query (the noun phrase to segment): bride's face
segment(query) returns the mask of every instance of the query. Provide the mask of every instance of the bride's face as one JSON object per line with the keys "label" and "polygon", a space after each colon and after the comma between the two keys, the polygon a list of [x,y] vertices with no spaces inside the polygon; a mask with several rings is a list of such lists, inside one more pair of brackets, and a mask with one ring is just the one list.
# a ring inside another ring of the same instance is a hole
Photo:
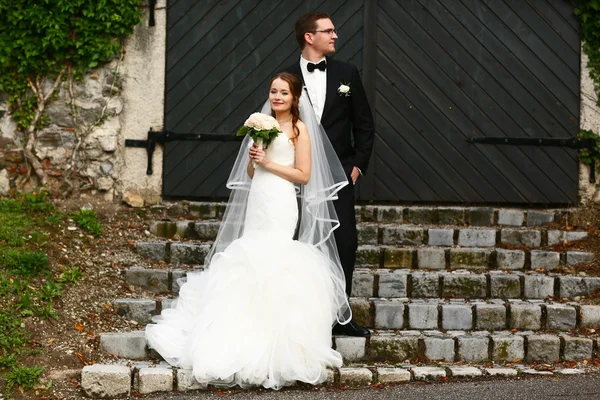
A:
{"label": "bride's face", "polygon": [[271,107],[273,111],[278,112],[285,112],[290,110],[292,105],[293,99],[293,95],[287,82],[283,80],[278,78],[273,81],[270,88],[270,93],[269,98]]}

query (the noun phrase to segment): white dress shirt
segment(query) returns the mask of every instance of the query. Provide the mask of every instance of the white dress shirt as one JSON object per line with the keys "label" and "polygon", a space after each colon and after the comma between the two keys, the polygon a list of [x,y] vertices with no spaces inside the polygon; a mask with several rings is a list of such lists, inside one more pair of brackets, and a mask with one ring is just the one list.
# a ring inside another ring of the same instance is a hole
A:
{"label": "white dress shirt", "polygon": [[[301,56],[300,65],[304,80],[313,108],[318,119],[320,121],[322,117],[326,95],[327,73],[316,68],[313,72],[309,72],[307,68],[309,61],[305,59]],[[324,58],[316,63],[326,60],[325,56]]]}

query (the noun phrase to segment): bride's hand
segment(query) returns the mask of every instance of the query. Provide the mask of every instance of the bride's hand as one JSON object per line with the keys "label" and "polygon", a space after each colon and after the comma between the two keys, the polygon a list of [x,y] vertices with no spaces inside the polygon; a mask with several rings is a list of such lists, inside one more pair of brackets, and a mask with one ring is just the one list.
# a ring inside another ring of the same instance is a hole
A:
{"label": "bride's hand", "polygon": [[250,159],[254,162],[260,165],[265,165],[268,161],[264,149],[260,148],[255,144],[253,144],[249,152]]}

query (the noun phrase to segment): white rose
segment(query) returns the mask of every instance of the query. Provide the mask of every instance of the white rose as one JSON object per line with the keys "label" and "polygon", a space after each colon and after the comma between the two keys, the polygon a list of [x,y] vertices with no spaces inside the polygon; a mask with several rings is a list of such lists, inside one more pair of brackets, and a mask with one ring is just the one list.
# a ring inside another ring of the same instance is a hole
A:
{"label": "white rose", "polygon": [[341,84],[338,89],[338,92],[341,93],[345,94],[349,92],[350,91],[350,87],[347,85]]}

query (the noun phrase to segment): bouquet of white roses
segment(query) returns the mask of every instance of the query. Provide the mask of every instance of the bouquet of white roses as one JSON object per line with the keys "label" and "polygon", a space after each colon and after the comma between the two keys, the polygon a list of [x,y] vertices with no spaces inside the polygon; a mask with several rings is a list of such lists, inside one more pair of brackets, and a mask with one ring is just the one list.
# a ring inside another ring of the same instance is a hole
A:
{"label": "bouquet of white roses", "polygon": [[[271,116],[261,113],[252,113],[249,117],[238,131],[236,136],[250,136],[257,145],[262,148],[268,147],[272,140],[278,136],[281,130],[280,126],[276,119]],[[256,167],[256,165],[253,161],[253,166]]]}

